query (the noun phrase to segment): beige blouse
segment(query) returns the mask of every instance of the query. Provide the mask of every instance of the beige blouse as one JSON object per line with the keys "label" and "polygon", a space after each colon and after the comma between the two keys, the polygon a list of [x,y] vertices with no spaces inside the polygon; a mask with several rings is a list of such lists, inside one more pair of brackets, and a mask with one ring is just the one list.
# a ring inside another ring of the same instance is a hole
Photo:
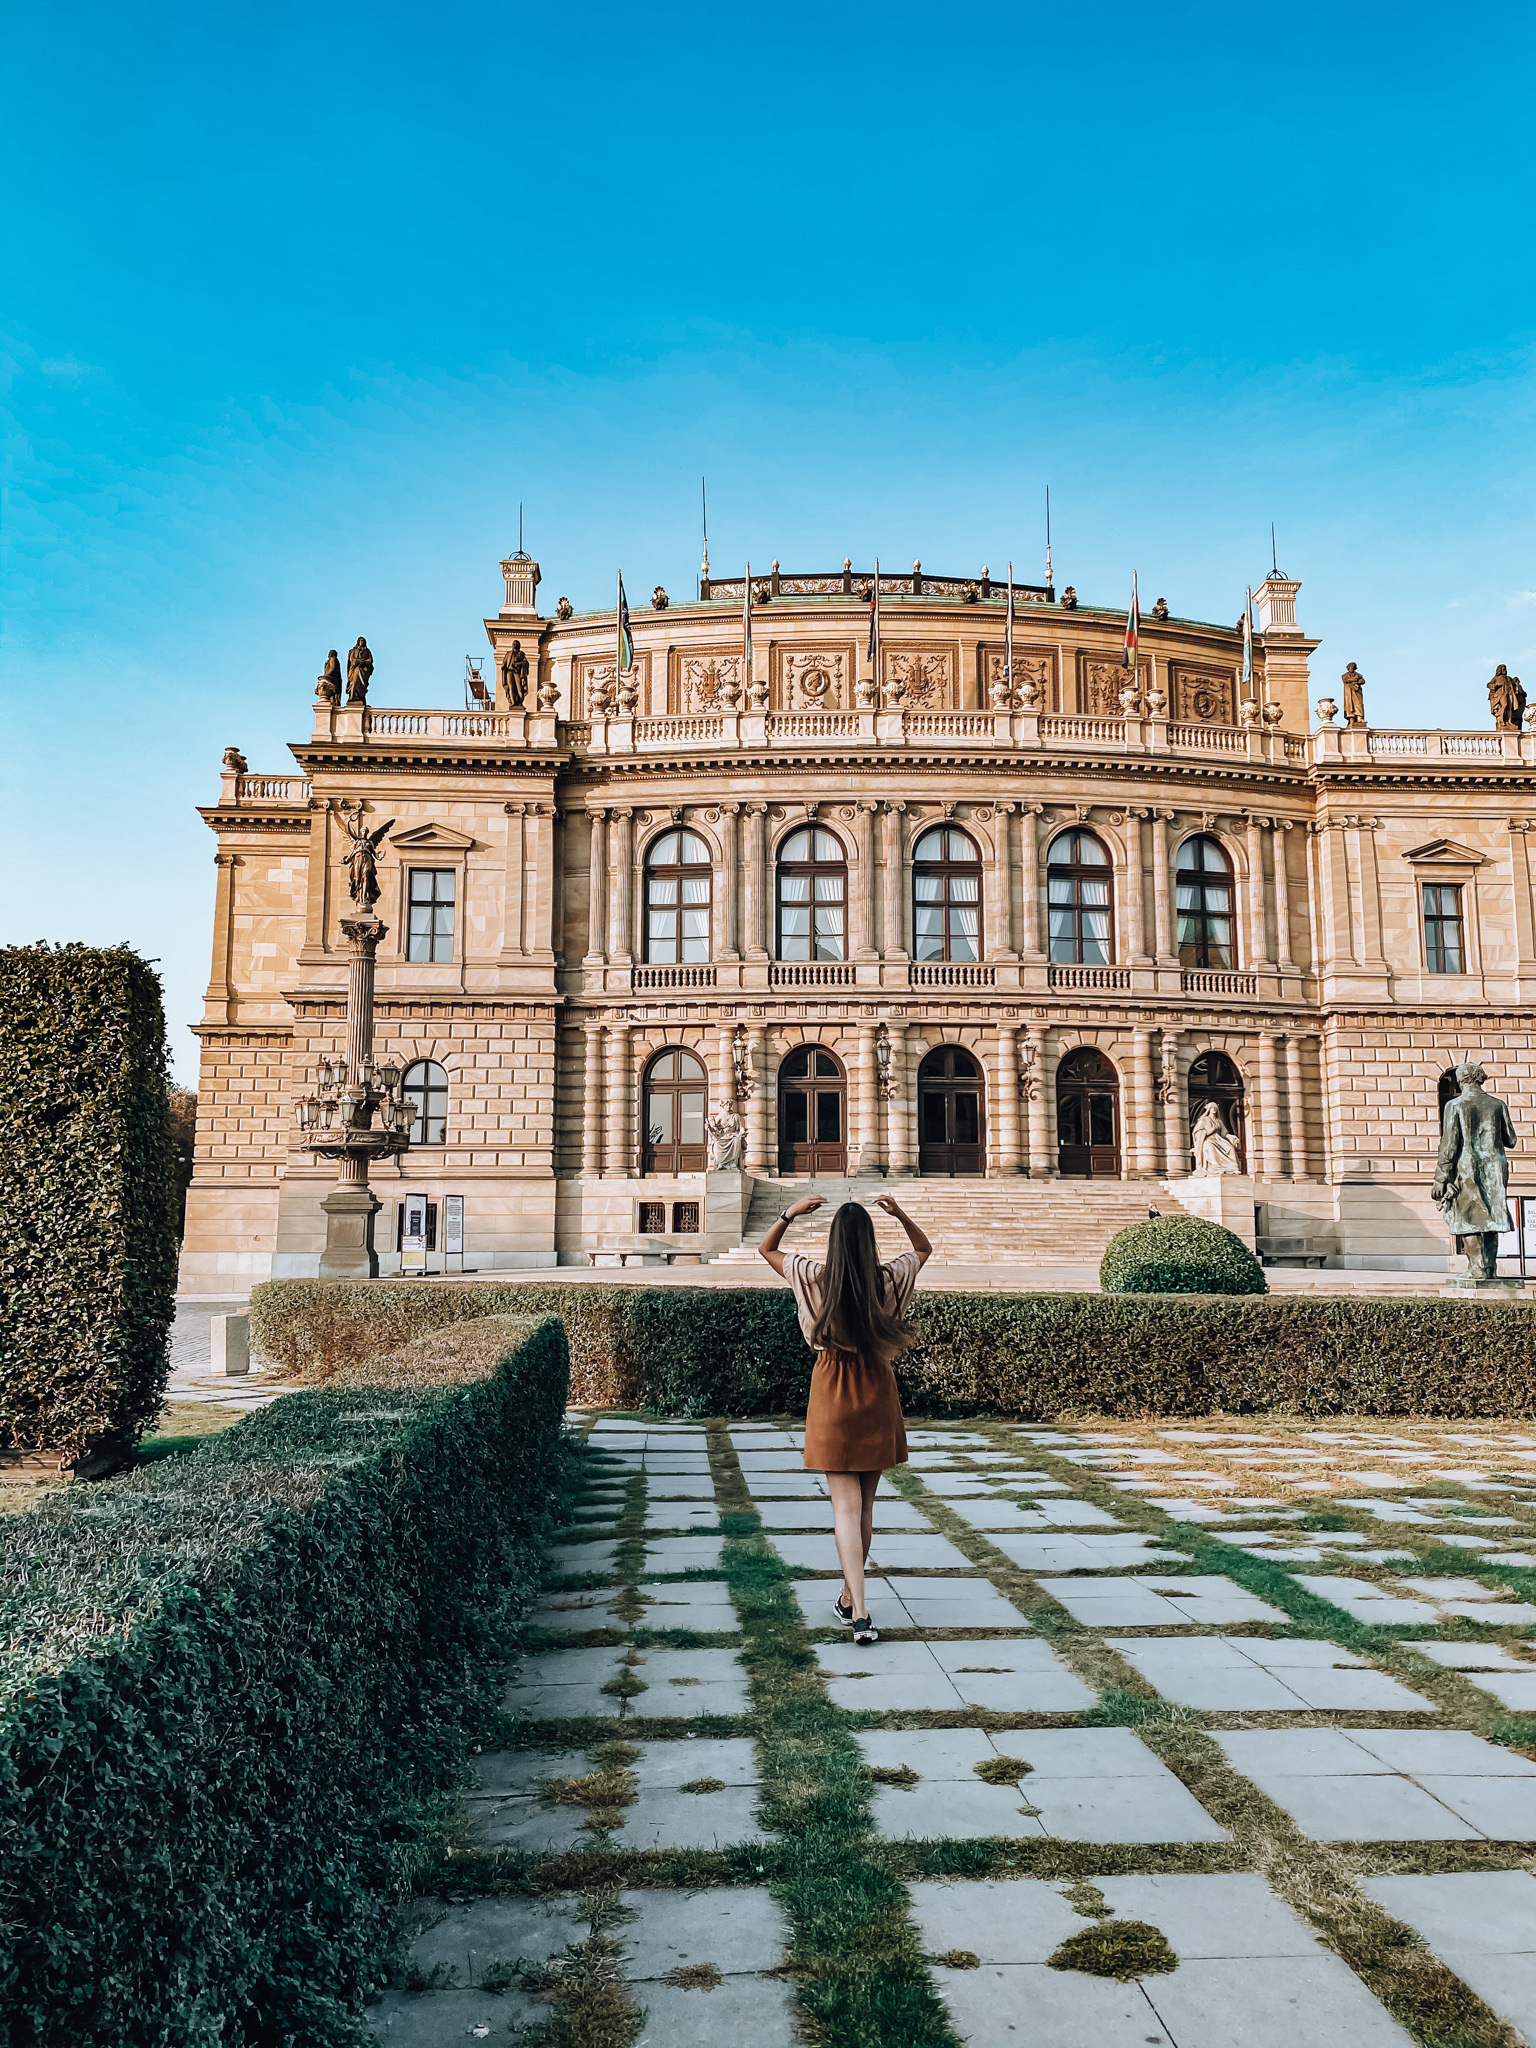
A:
{"label": "beige blouse", "polygon": [[[816,1345],[815,1329],[823,1307],[822,1281],[826,1263],[802,1253],[786,1252],[784,1256],[784,1269],[796,1301],[799,1325],[806,1342],[814,1349]],[[917,1251],[908,1250],[880,1268],[882,1279],[882,1301],[896,1315],[904,1313],[914,1293],[921,1265]]]}

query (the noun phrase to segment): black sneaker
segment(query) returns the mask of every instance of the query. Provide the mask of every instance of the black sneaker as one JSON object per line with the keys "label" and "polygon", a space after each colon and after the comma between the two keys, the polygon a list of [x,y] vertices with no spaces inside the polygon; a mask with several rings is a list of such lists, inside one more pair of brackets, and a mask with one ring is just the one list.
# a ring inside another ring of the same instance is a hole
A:
{"label": "black sneaker", "polygon": [[845,1604],[840,1594],[834,1599],[834,1612],[839,1622],[845,1626],[853,1626],[855,1619],[851,1603]]}
{"label": "black sneaker", "polygon": [[855,1644],[863,1646],[871,1645],[878,1642],[879,1634],[868,1615],[853,1620],[854,1639]]}

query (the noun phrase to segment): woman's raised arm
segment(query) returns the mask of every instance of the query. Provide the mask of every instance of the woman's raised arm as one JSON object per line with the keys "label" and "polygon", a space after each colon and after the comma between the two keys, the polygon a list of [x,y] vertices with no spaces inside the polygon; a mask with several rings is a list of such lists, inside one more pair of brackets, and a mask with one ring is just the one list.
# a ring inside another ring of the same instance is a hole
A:
{"label": "woman's raised arm", "polygon": [[918,1256],[919,1268],[926,1263],[933,1250],[931,1242],[918,1224],[901,1209],[894,1196],[882,1195],[876,1198],[877,1206],[901,1223],[912,1247]]}
{"label": "woman's raised arm", "polygon": [[779,1247],[789,1223],[798,1216],[807,1214],[824,1205],[824,1198],[817,1196],[807,1196],[792,1204],[770,1228],[758,1247],[759,1254],[781,1277],[784,1272],[784,1260]]}

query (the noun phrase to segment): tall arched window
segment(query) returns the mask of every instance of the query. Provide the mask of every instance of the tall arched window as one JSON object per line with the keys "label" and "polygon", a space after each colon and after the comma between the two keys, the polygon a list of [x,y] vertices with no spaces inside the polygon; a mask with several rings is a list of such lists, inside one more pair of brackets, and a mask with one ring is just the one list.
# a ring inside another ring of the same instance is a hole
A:
{"label": "tall arched window", "polygon": [[777,958],[782,961],[842,961],[846,956],[845,914],[847,890],[846,851],[833,834],[819,827],[797,830],[784,841],[779,851],[777,897],[778,909]]}
{"label": "tall arched window", "polygon": [[1233,909],[1234,888],[1231,864],[1218,839],[1199,834],[1183,842],[1177,855],[1176,874],[1177,941],[1181,965],[1187,968],[1233,968],[1236,964]]}
{"label": "tall arched window", "polygon": [[678,1173],[704,1171],[706,1157],[705,1120],[707,1104],[707,1073],[701,1061],[688,1050],[673,1048],[658,1053],[647,1069],[643,1091],[644,1143],[643,1173]]}
{"label": "tall arched window", "polygon": [[951,827],[935,827],[921,834],[913,850],[913,940],[915,961],[975,962],[981,958],[981,862],[975,843],[963,832]]}
{"label": "tall arched window", "polygon": [[403,1078],[402,1094],[406,1102],[414,1106],[417,1117],[409,1130],[412,1146],[445,1144],[446,1140],[446,1124],[448,1105],[448,1077],[443,1067],[434,1061],[418,1061],[409,1067]]}
{"label": "tall arched window", "polygon": [[653,843],[646,857],[646,909],[645,960],[650,963],[671,964],[708,961],[710,954],[712,855],[706,842],[697,834],[684,830],[667,833]]}
{"label": "tall arched window", "polygon": [[1066,830],[1053,839],[1047,854],[1049,933],[1049,957],[1052,962],[1098,965],[1112,964],[1114,955],[1111,867],[1107,850],[1094,834],[1080,830]]}

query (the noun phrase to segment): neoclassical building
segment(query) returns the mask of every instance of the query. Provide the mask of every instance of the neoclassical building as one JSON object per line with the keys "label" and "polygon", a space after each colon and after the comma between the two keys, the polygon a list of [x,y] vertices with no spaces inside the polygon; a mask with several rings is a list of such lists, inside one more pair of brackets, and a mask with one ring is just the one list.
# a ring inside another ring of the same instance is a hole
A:
{"label": "neoclassical building", "polygon": [[[991,578],[881,573],[876,634],[867,573],[792,575],[700,582],[697,599],[635,608],[631,667],[618,671],[615,613],[540,612],[537,563],[503,561],[504,603],[484,624],[492,656],[467,710],[318,700],[290,772],[248,773],[232,754],[218,803],[201,811],[217,840],[212,974],[203,1019],[198,1145],[182,1271],[191,1292],[317,1270],[331,1170],[304,1151],[294,1113],[320,1057],[344,1046],[347,804],[381,835],[376,1049],[399,1060],[418,1115],[410,1154],[375,1174],[381,1269],[397,1265],[405,1194],[425,1196],[432,1267],[524,1268],[574,1262],[633,1237],[712,1257],[740,1241],[755,1186],[788,1177],[902,1176],[971,1256],[1086,1257],[1148,1199],[1225,1215],[1270,1251],[1348,1265],[1440,1266],[1449,1244],[1428,1197],[1443,1077],[1458,1056],[1476,1054],[1529,1133],[1536,945],[1530,842],[1536,735],[1516,730],[1406,730],[1317,708],[1295,582],[1273,573],[1258,591],[1250,665],[1241,630],[1150,612],[1129,665],[1125,614]],[[1192,1126],[1212,1102],[1242,1172],[1219,1186],[1193,1172]],[[706,1118],[733,1102],[746,1126],[745,1176],[706,1174]],[[383,668],[369,694],[406,695]]]}

